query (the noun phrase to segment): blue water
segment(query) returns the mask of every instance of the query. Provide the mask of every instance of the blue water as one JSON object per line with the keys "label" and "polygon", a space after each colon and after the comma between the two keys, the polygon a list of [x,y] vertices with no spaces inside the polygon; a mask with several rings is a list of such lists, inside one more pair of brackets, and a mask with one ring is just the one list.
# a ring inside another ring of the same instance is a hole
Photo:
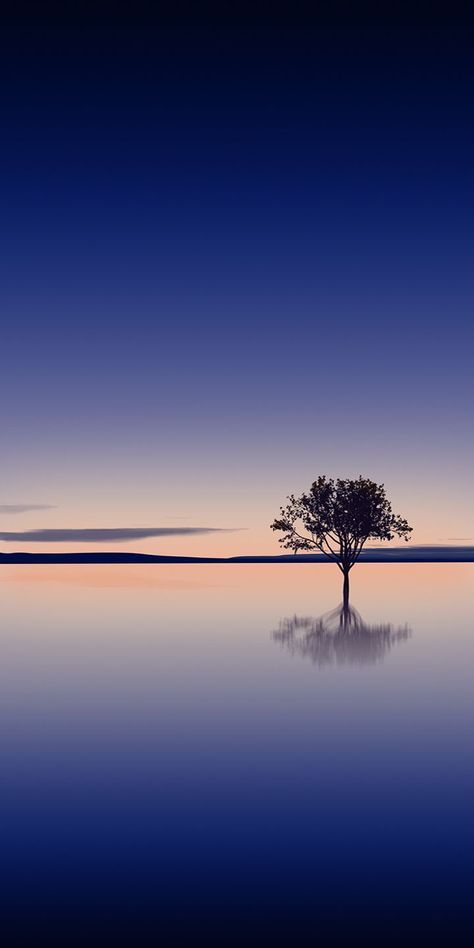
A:
{"label": "blue water", "polygon": [[102,940],[124,937],[130,944],[183,941],[245,944],[253,938],[262,943],[353,943],[355,936],[382,944],[409,939],[468,942],[474,914],[471,907],[474,860],[474,761],[472,751],[474,716],[474,633],[470,602],[474,569],[471,564],[389,565],[361,565],[354,572],[352,596],[357,613],[345,629],[338,619],[339,578],[332,566],[239,566],[7,567],[0,574],[3,615],[0,649],[1,746],[2,754],[0,855],[2,919],[7,930],[61,933],[63,944],[99,933]]}

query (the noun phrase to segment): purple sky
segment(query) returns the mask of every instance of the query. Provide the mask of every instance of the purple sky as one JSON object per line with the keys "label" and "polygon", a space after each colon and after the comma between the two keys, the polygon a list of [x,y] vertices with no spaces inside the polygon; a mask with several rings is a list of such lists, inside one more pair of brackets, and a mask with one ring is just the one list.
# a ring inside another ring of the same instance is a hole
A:
{"label": "purple sky", "polygon": [[[474,537],[472,417],[473,285],[472,261],[473,61],[460,24],[432,22],[429,29],[386,21],[301,24],[272,20],[150,23],[92,18],[75,22],[64,18],[7,25],[1,59],[4,135],[2,150],[2,371],[0,375],[2,446],[1,533],[38,530],[222,528],[223,532],[168,534],[130,540],[130,548],[161,552],[230,554],[279,551],[269,525],[288,492],[306,489],[315,475],[368,476],[385,483],[394,507],[415,526],[414,543]],[[22,541],[18,548],[51,549],[54,543]]]}

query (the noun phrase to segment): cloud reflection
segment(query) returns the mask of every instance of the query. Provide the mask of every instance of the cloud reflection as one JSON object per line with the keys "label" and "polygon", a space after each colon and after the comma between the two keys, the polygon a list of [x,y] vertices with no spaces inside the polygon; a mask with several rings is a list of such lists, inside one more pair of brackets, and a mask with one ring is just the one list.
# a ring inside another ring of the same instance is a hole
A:
{"label": "cloud reflection", "polygon": [[339,665],[367,665],[381,663],[392,647],[408,640],[412,633],[408,625],[394,627],[391,623],[367,624],[353,607],[344,608],[342,604],[335,609],[316,618],[300,616],[286,617],[281,620],[278,628],[271,633],[272,639],[291,654],[306,658],[319,667]]}

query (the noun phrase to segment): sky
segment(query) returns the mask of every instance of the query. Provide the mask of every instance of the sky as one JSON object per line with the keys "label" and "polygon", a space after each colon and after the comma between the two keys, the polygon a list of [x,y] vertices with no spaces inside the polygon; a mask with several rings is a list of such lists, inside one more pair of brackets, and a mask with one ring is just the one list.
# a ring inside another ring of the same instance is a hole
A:
{"label": "sky", "polygon": [[161,553],[230,555],[279,552],[278,538],[268,527],[287,495],[307,489],[316,476],[367,476],[384,483],[394,508],[414,526],[413,542],[473,542],[472,438],[474,62],[461,18],[419,20],[345,13],[309,17],[256,5],[252,14],[175,5],[166,17],[127,5],[96,5],[54,11],[53,7],[5,17],[1,38],[0,89],[2,115],[0,300],[3,357],[0,384],[2,452],[0,550],[130,549]]}

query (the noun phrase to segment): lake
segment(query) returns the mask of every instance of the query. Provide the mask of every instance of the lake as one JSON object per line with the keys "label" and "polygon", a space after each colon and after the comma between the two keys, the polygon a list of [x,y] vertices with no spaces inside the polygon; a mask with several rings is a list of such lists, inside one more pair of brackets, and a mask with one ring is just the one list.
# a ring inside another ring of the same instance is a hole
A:
{"label": "lake", "polygon": [[0,573],[3,618],[0,642],[2,774],[1,890],[4,930],[55,931],[69,944],[71,935],[121,932],[133,944],[155,941],[197,943],[201,937],[223,944],[281,940],[287,944],[331,943],[363,933],[380,944],[444,934],[453,944],[467,940],[474,913],[471,908],[474,861],[474,635],[471,606],[474,568],[472,564],[361,564],[352,572],[351,599],[356,610],[347,625],[339,618],[340,574],[332,565],[5,566]]}

